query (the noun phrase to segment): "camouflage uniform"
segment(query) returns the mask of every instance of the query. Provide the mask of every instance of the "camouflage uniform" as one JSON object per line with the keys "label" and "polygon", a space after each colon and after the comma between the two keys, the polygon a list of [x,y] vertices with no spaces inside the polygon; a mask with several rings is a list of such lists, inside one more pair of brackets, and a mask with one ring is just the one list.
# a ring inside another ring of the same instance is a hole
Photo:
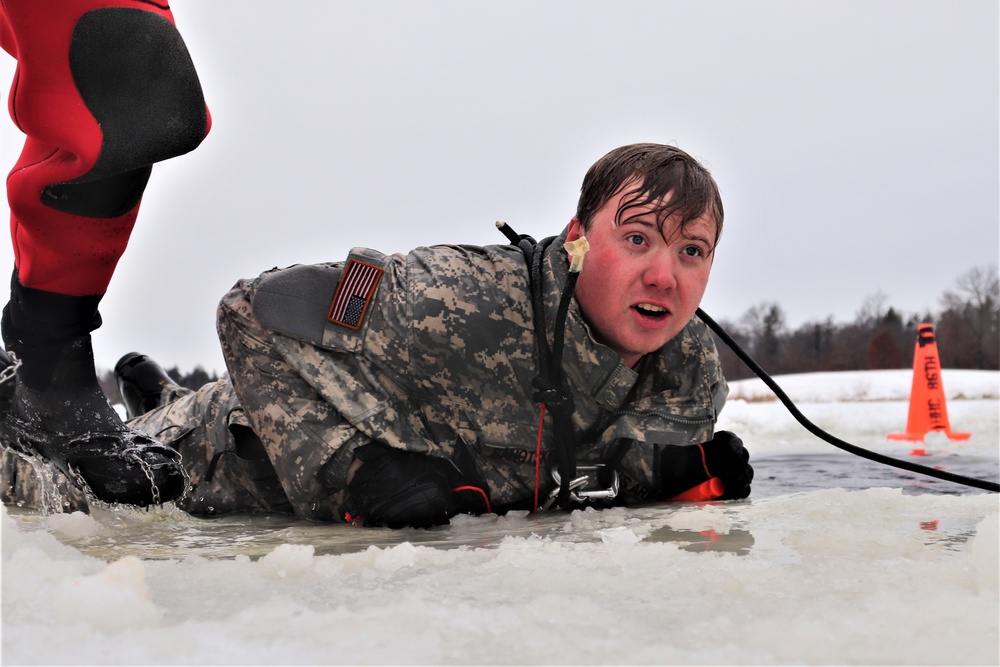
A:
{"label": "camouflage uniform", "polygon": [[71,481],[51,464],[38,457],[20,452],[3,444],[0,448],[0,500],[6,505],[41,511],[45,513],[60,512],[89,511],[88,495],[83,491],[83,484],[75,480]]}
{"label": "camouflage uniform", "polygon": [[[297,266],[269,271],[253,280],[239,282],[219,304],[218,329],[230,375],[130,422],[180,449],[194,489],[178,504],[191,513],[204,515],[245,510],[286,511],[311,520],[339,520],[346,474],[356,448],[371,441],[450,460],[468,483],[485,489],[495,512],[533,506],[540,407],[532,398],[532,379],[537,375],[535,338],[527,264],[521,251],[511,246],[440,246],[389,256],[367,249],[354,249],[347,262]],[[617,353],[594,341],[574,302],[567,318],[563,364],[575,405],[573,420],[579,465],[606,461],[624,438],[634,441],[619,465],[623,502],[657,498],[659,446],[691,444],[710,440],[727,392],[716,348],[706,326],[696,319],[660,351],[647,357],[637,372],[625,366]],[[548,339],[567,274],[564,233],[544,250],[543,279]],[[347,325],[327,319],[342,276],[360,267],[374,267],[377,285],[356,299]],[[232,429],[250,426],[263,443],[270,461],[251,462],[238,456]],[[547,415],[542,439],[542,495],[555,487],[546,472],[555,459],[551,426]]]}

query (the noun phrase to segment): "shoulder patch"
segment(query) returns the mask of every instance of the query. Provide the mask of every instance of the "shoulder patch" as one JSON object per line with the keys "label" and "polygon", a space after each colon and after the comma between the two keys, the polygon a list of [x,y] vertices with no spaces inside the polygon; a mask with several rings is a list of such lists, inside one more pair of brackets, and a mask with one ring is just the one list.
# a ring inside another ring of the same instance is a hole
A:
{"label": "shoulder patch", "polygon": [[359,329],[384,272],[382,268],[352,258],[346,264],[337,287],[327,318],[331,322],[355,330]]}

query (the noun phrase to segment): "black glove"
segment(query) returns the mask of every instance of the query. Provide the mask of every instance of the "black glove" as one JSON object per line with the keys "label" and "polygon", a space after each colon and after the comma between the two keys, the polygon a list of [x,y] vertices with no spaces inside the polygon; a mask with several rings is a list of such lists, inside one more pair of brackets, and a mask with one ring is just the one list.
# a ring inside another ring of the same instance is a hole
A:
{"label": "black glove", "polygon": [[660,499],[669,499],[714,477],[720,478],[726,490],[719,500],[743,499],[749,496],[754,471],[749,463],[749,455],[740,438],[730,432],[722,431],[716,433],[711,441],[701,445],[687,446],[664,446],[660,453]]}
{"label": "black glove", "polygon": [[426,528],[435,525],[447,524],[456,511],[449,480],[450,463],[430,456],[403,451],[379,444],[367,444],[357,449],[354,456],[363,462],[347,486],[348,498],[341,510],[342,514],[352,519],[360,518],[365,526],[386,526],[391,528],[414,527]]}

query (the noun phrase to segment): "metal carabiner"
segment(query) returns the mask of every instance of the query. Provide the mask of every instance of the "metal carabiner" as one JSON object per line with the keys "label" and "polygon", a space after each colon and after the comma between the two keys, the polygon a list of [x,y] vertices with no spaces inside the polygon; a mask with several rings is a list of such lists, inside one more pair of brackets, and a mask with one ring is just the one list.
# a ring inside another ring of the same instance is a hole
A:
{"label": "metal carabiner", "polygon": [[[584,504],[589,501],[608,500],[614,499],[619,491],[619,479],[616,470],[611,470],[610,484],[606,487],[601,487],[599,481],[601,472],[606,466],[601,464],[586,466],[577,466],[577,472],[582,474],[569,482],[569,499],[571,503]],[[539,509],[547,510],[554,504],[560,492],[562,481],[557,467],[553,466],[550,473],[556,486]]]}

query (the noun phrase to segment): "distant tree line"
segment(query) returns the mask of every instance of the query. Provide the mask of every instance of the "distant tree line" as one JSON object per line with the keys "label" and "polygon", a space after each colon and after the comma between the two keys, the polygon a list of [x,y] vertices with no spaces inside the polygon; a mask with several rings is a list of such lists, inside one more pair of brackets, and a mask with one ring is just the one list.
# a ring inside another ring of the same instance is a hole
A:
{"label": "distant tree line", "polygon": [[[987,267],[975,267],[958,278],[955,287],[941,295],[941,312],[905,315],[887,304],[885,294],[877,293],[865,299],[853,322],[840,324],[830,318],[791,329],[786,325],[785,314],[778,304],[765,302],[751,308],[737,321],[720,321],[721,326],[771,375],[825,371],[908,368],[912,365],[917,326],[922,323],[934,324],[942,368],[1000,370],[1000,276],[996,265]],[[754,373],[721,341],[717,340],[726,378],[732,380],[754,377]]]}

